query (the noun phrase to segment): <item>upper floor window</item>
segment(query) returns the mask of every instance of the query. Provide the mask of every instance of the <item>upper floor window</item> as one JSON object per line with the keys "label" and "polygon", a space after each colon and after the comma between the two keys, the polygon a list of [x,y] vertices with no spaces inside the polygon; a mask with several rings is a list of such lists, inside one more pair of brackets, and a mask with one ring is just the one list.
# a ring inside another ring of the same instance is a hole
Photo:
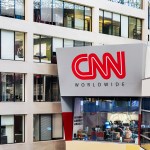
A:
{"label": "upper floor window", "polygon": [[1,5],[0,4],[1,8],[0,15],[3,16],[15,18],[24,20],[25,18],[25,0],[2,0],[0,1]]}
{"label": "upper floor window", "polygon": [[38,0],[34,0],[34,21],[37,22],[45,23],[50,24],[62,26],[70,28],[73,28],[82,30],[91,31],[92,29],[92,10],[91,8],[67,2],[64,2],[60,0],[44,0],[42,1]]}
{"label": "upper floor window", "polygon": [[142,9],[142,6],[143,0],[108,0],[110,1],[119,3],[125,5],[136,8],[141,9]]}
{"label": "upper floor window", "polygon": [[33,124],[34,122],[34,127],[33,140],[36,141],[43,141],[59,139],[63,139],[63,132],[62,115],[60,114],[36,114],[35,116],[34,114],[34,119]]}
{"label": "upper floor window", "polygon": [[60,97],[59,86],[58,77],[54,76],[42,75],[37,75],[39,74],[35,75],[34,76],[34,101],[52,101],[52,102],[56,101],[60,101]]}
{"label": "upper floor window", "polygon": [[0,134],[1,136],[0,140],[0,144],[8,144],[17,143],[21,143],[25,141],[24,139],[25,131],[24,125],[25,123],[25,119],[24,115],[1,115],[0,118],[0,132],[1,130]]}
{"label": "upper floor window", "polygon": [[3,59],[13,60],[24,61],[24,55],[25,43],[24,45],[25,41],[25,34],[22,32],[11,31],[5,30],[1,30],[1,47],[0,52],[1,56],[0,58]]}
{"label": "upper floor window", "polygon": [[19,102],[24,101],[24,74],[16,73],[7,73],[1,72],[0,75],[0,83],[1,81],[0,88],[0,101],[6,102],[10,101],[8,102]]}
{"label": "upper floor window", "polygon": [[58,62],[56,60],[56,49],[59,48],[68,47],[91,46],[92,44],[91,42],[87,42],[71,40],[59,38],[53,37],[44,36],[38,35],[34,35],[34,55],[33,57],[35,62],[50,63],[54,63]]}
{"label": "upper floor window", "polygon": [[118,14],[106,11],[99,10],[99,32],[102,33],[112,35],[124,37],[135,39],[141,40],[142,38],[142,19],[140,19],[132,17],[125,16]]}
{"label": "upper floor window", "polygon": [[150,1],[148,4],[148,29],[150,29]]}

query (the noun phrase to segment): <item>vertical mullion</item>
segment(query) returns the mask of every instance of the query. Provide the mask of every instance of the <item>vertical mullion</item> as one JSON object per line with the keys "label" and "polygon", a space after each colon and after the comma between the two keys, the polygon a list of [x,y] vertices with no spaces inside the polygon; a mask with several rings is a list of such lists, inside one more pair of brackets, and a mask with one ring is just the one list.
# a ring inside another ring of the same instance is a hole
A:
{"label": "vertical mullion", "polygon": [[54,12],[53,8],[54,10],[53,4],[54,6],[54,0],[50,1],[52,2],[51,15],[52,13],[51,18],[51,24],[53,24],[53,12],[54,14],[53,10]]}
{"label": "vertical mullion", "polygon": [[120,24],[119,35],[121,38],[121,13],[120,16]]}
{"label": "vertical mullion", "polygon": [[39,60],[40,64],[41,62],[41,35],[38,37],[40,37],[39,41],[40,40],[39,44],[40,42],[39,51],[39,55],[40,53]]}
{"label": "vertical mullion", "polygon": [[23,61],[25,61],[25,32],[24,34],[24,38],[23,36],[24,40],[24,44],[23,49],[24,47],[24,52],[23,53],[24,57]]}
{"label": "vertical mullion", "polygon": [[16,76],[15,77],[16,74],[14,72],[14,94],[13,98],[14,96],[13,101],[15,102],[16,101],[15,90],[16,92],[15,88]]}
{"label": "vertical mullion", "polygon": [[113,35],[113,13],[111,11],[111,35]]}
{"label": "vertical mullion", "polygon": [[14,61],[15,59],[15,42],[16,32],[14,30]]}
{"label": "vertical mullion", "polygon": [[[1,131],[1,115],[0,115],[0,131]],[[1,134],[0,134],[0,144],[3,144],[1,143]],[[1,132],[0,132],[1,133]]]}
{"label": "vertical mullion", "polygon": [[23,85],[22,86],[24,87],[23,91],[24,95],[22,98],[22,101],[25,102],[25,78],[25,74],[23,74],[23,79],[22,83]]}

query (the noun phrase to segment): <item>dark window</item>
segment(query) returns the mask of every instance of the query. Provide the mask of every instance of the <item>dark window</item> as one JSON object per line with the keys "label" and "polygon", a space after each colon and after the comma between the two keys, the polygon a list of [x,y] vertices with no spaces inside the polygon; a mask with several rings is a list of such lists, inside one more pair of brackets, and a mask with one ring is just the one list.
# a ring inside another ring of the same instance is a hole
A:
{"label": "dark window", "polygon": [[16,74],[12,73],[0,73],[1,81],[1,88],[0,86],[1,92],[1,99],[0,101],[4,101],[5,102],[9,101],[14,102],[12,101],[16,102],[15,101],[19,102],[24,101],[24,74],[14,73]]}
{"label": "dark window", "polygon": [[120,36],[120,15],[118,14],[113,13],[113,35],[118,36]]}

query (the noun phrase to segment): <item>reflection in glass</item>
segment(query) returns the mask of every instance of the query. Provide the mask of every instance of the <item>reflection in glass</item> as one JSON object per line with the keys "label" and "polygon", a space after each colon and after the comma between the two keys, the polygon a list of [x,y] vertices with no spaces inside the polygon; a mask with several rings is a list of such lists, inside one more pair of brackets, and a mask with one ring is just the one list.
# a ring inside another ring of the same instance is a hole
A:
{"label": "reflection in glass", "polygon": [[142,38],[142,20],[141,19],[137,19],[137,28],[136,39],[137,39],[141,40]]}
{"label": "reflection in glass", "polygon": [[1,101],[14,101],[14,74],[12,73],[1,73],[1,86],[2,90],[1,88],[1,93],[2,97],[1,95]]}
{"label": "reflection in glass", "polygon": [[136,19],[136,18],[129,17],[129,38],[136,39],[137,32]]}
{"label": "reflection in glass", "polygon": [[99,10],[99,33],[102,33],[103,31],[103,11],[101,10]]}
{"label": "reflection in glass", "polygon": [[15,0],[15,18],[20,19],[25,19],[25,14],[24,7],[25,9],[25,4],[24,0]]}
{"label": "reflection in glass", "polygon": [[75,5],[75,27],[76,29],[80,29],[83,30],[84,28],[84,7],[79,5]]}
{"label": "reflection in glass", "polygon": [[64,39],[64,47],[73,47],[74,45],[74,41],[72,40]]}
{"label": "reflection in glass", "polygon": [[56,25],[63,26],[63,2],[59,0],[53,0],[53,24]]}
{"label": "reflection in glass", "polygon": [[74,41],[74,46],[76,47],[80,47],[84,46],[84,42],[82,41]]}
{"label": "reflection in glass", "polygon": [[87,7],[85,7],[85,21],[84,19],[85,23],[85,30],[88,31],[92,31],[92,12],[91,8]]}
{"label": "reflection in glass", "polygon": [[46,23],[52,23],[52,14],[51,16],[52,12],[52,0],[42,0],[41,3],[41,22]]}
{"label": "reflection in glass", "polygon": [[41,54],[40,52],[41,56],[40,55],[41,62],[46,62],[50,63],[51,61],[51,38],[49,37],[41,36],[41,44],[40,49],[41,47]]}
{"label": "reflection in glass", "polygon": [[118,14],[113,13],[113,35],[118,36],[120,36],[120,15]]}
{"label": "reflection in glass", "polygon": [[64,25],[65,27],[74,28],[74,4],[69,3],[65,2],[64,3]]}
{"label": "reflection in glass", "polygon": [[104,34],[108,34],[111,35],[112,33],[112,13],[104,11],[104,18],[103,31]]}
{"label": "reflection in glass", "polygon": [[10,0],[6,1],[7,0],[1,0],[1,15],[4,16],[10,17],[14,17],[14,11],[15,13],[14,8],[15,10],[14,5],[14,0]]}
{"label": "reflection in glass", "polygon": [[25,41],[24,37],[24,33],[19,32],[15,32],[15,60],[24,60],[24,39]]}
{"label": "reflection in glass", "polygon": [[36,22],[40,22],[41,18],[41,5],[40,0],[34,0],[34,21]]}
{"label": "reflection in glass", "polygon": [[40,40],[40,36],[38,35],[34,35],[34,61],[36,62],[40,62],[40,54],[41,56],[40,51],[40,44],[41,44]]}

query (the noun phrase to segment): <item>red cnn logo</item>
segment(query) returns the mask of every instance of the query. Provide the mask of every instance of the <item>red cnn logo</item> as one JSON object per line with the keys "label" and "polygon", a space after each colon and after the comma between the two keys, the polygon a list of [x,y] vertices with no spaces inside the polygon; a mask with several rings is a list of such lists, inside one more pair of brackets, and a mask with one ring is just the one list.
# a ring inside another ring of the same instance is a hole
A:
{"label": "red cnn logo", "polygon": [[[113,71],[116,76],[120,79],[121,79],[125,78],[126,74],[125,61],[125,53],[124,51],[121,51],[117,52],[117,62],[110,53],[104,53],[102,59],[102,61],[99,59],[97,55],[93,53],[89,54],[81,54],[75,57],[72,63],[72,71],[76,77],[82,80],[90,80],[95,79],[97,74],[96,71],[98,71],[101,76],[105,79],[109,79],[111,76],[111,70]],[[81,70],[80,69],[80,64],[84,62],[87,62],[88,64],[88,72],[84,72]]]}

